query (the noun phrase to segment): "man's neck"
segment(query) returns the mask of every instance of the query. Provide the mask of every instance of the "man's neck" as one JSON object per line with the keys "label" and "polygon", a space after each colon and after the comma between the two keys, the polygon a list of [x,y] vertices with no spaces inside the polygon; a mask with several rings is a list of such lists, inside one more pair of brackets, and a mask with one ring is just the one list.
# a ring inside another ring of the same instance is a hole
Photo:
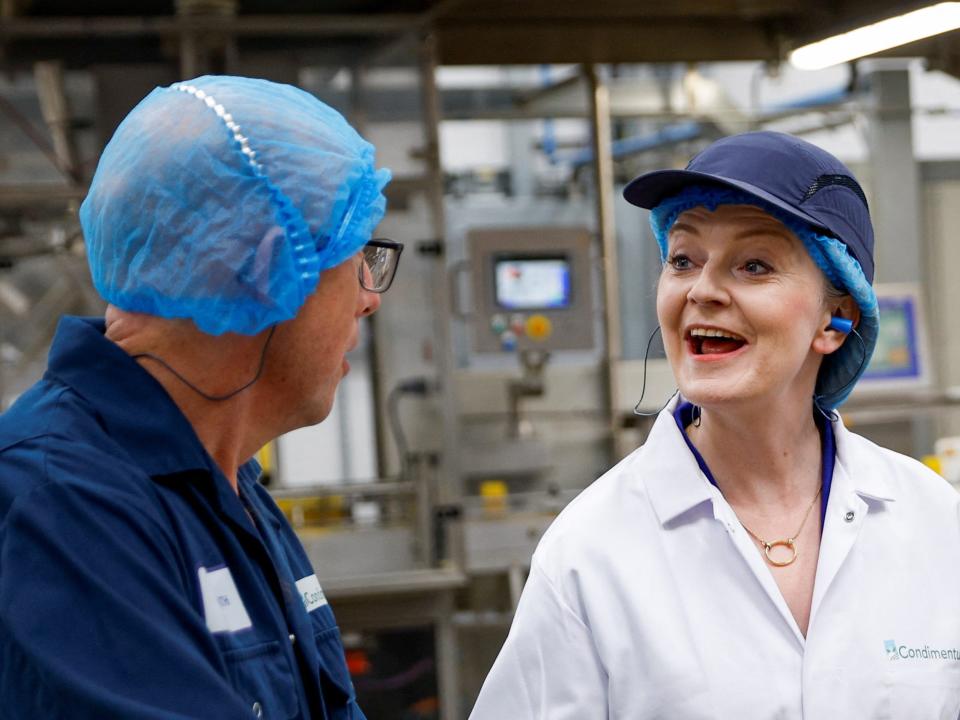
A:
{"label": "man's neck", "polygon": [[166,327],[157,330],[156,324],[147,317],[128,314],[112,316],[107,310],[107,337],[136,359],[141,366],[158,381],[192,426],[201,443],[236,491],[238,468],[277,433],[270,435],[268,418],[263,417],[265,404],[257,401],[263,388],[254,385],[225,400],[213,400],[203,394],[213,397],[226,395],[250,382],[256,373],[263,344],[263,338],[213,337],[183,331],[184,338],[174,334]]}
{"label": "man's neck", "polygon": [[251,438],[251,403],[248,398],[237,397],[221,402],[212,402],[203,398],[190,398],[191,389],[176,387],[177,379],[162,379],[152,372],[190,423],[203,446],[230,483],[236,493],[238,489],[237,470],[263,445]]}

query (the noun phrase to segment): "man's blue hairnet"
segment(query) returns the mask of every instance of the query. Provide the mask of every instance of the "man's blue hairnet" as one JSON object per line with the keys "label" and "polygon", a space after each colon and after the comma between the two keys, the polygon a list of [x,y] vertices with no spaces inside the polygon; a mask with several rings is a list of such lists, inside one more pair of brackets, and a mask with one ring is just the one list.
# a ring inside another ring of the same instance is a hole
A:
{"label": "man's blue hairnet", "polygon": [[849,253],[846,245],[840,240],[819,233],[804,223],[757,197],[746,192],[732,189],[691,185],[675,195],[664,200],[651,211],[650,224],[659,246],[662,262],[668,257],[668,232],[680,214],[699,205],[713,212],[719,205],[748,205],[757,207],[780,221],[800,239],[814,262],[836,288],[849,294],[858,305],[861,315],[856,330],[863,342],[863,346],[850,336],[838,350],[824,358],[818,376],[814,399],[820,407],[829,410],[840,406],[848,397],[857,381],[866,369],[876,344],[879,331],[879,309],[876,295],[859,262]]}
{"label": "man's blue hairnet", "polygon": [[374,147],[361,138],[339,113],[300,89],[263,80],[225,76],[206,76],[153,91],[126,116],[104,151],[80,213],[94,285],[105,300],[121,309],[171,318],[190,318],[203,332],[255,334],[273,324],[292,318],[316,287],[321,271],[344,262],[362,247],[385,212],[384,188],[391,176],[387,169],[374,169]]}

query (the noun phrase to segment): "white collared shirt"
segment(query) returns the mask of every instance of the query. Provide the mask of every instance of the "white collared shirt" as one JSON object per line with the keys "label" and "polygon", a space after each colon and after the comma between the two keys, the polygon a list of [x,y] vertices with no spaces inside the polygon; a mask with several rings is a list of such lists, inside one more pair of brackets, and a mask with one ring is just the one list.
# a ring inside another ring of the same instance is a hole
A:
{"label": "white collared shirt", "polygon": [[802,635],[770,571],[724,498],[699,469],[672,416],[673,405],[660,414],[645,444],[584,491],[560,514],[540,543],[508,638],[482,689],[470,720],[731,719],[858,719],[924,720],[960,717],[960,495],[941,478],[913,460],[877,446],[836,424],[837,458],[824,524],[807,637]]}

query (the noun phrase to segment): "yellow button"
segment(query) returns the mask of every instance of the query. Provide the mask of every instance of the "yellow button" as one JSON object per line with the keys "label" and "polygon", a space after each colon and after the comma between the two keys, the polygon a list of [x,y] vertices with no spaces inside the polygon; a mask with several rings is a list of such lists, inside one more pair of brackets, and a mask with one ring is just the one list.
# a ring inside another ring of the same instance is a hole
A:
{"label": "yellow button", "polygon": [[552,333],[552,323],[546,316],[539,314],[531,316],[526,323],[526,333],[528,337],[537,340],[543,340],[549,337]]}

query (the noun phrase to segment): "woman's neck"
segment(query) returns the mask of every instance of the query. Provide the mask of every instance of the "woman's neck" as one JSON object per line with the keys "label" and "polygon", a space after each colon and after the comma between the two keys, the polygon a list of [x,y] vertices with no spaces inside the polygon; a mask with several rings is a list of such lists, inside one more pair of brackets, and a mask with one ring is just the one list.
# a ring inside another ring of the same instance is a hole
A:
{"label": "woman's neck", "polygon": [[821,440],[810,406],[801,406],[795,411],[784,412],[783,405],[772,411],[702,408],[700,424],[687,427],[687,436],[703,457],[725,498],[733,506],[786,507],[799,503],[808,503],[817,491],[821,480]]}

